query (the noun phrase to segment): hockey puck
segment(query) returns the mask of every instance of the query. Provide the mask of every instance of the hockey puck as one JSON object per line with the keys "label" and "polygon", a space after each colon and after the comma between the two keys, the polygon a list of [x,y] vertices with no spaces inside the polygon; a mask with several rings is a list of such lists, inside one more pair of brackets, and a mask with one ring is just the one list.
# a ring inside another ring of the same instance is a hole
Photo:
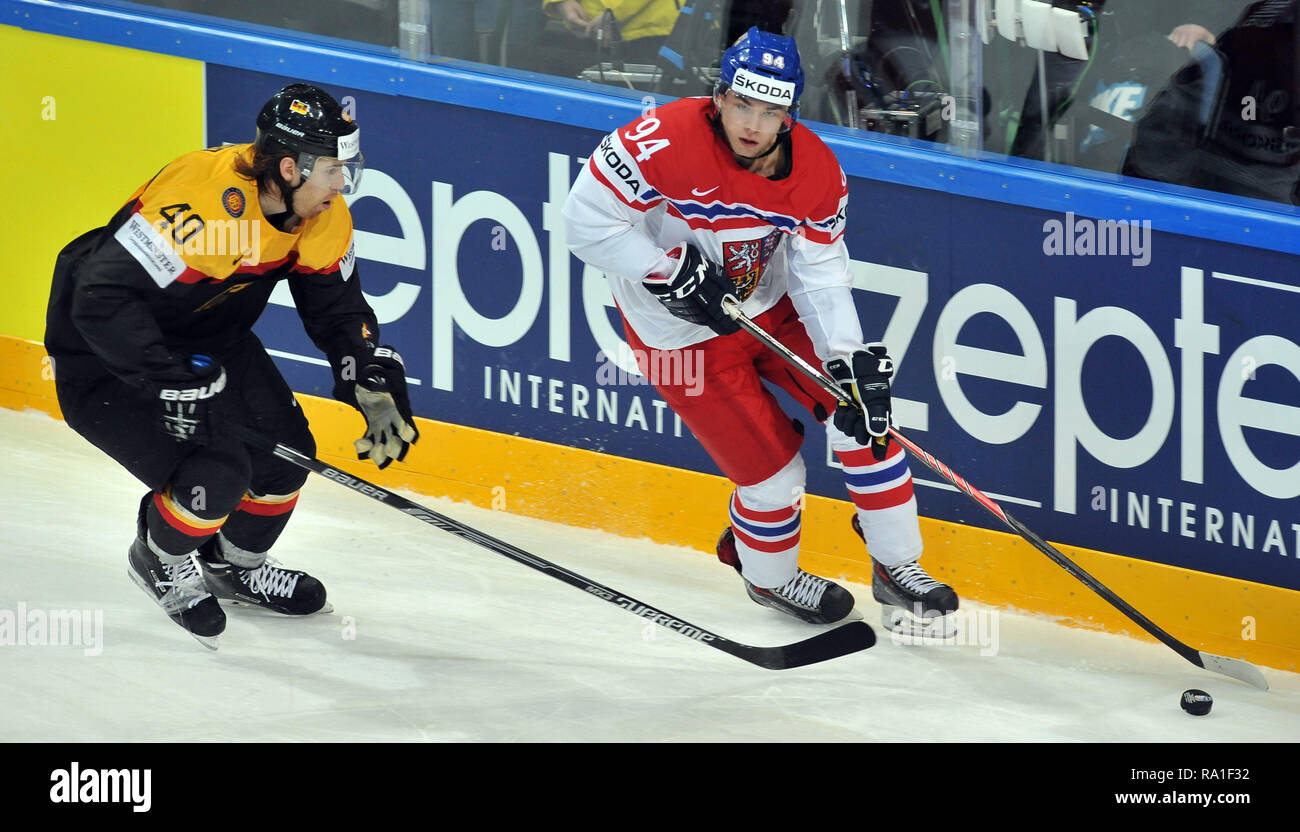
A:
{"label": "hockey puck", "polygon": [[1180,704],[1183,710],[1192,715],[1203,716],[1210,712],[1213,702],[1211,695],[1204,691],[1197,689],[1188,689],[1181,694]]}

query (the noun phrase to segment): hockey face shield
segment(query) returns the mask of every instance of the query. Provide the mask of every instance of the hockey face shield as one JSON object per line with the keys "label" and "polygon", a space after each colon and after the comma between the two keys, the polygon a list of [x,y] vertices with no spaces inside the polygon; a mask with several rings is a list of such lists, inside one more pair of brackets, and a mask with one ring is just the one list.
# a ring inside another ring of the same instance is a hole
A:
{"label": "hockey face shield", "polygon": [[747,127],[766,133],[784,132],[790,129],[793,123],[793,119],[788,108],[771,101],[753,98],[740,93],[736,89],[732,88],[724,91],[720,97],[719,110],[724,105],[735,112],[730,121],[737,120],[743,122]]}

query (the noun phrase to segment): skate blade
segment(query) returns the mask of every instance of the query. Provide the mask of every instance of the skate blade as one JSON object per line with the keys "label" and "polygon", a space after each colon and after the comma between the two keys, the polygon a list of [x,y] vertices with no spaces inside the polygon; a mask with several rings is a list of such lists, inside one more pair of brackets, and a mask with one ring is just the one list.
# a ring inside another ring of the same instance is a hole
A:
{"label": "skate blade", "polygon": [[296,615],[288,613],[282,613],[268,608],[263,605],[234,598],[218,598],[220,604],[239,608],[243,610],[254,611],[277,617],[302,618],[309,618],[314,616],[332,614],[334,610],[332,604],[327,600],[321,609],[314,612],[301,615]]}
{"label": "skate blade", "polygon": [[[128,566],[128,577],[158,606],[167,612],[166,608],[162,605],[147,582],[132,568]],[[204,647],[214,652],[218,650],[219,644],[219,636],[200,636],[186,629],[186,631]],[[171,615],[167,613],[170,620]]]}
{"label": "skate blade", "polygon": [[889,632],[891,641],[897,644],[931,644],[953,640],[957,634],[955,616],[951,614],[941,616],[923,617],[917,616],[904,608],[888,605],[882,605],[881,625]]}

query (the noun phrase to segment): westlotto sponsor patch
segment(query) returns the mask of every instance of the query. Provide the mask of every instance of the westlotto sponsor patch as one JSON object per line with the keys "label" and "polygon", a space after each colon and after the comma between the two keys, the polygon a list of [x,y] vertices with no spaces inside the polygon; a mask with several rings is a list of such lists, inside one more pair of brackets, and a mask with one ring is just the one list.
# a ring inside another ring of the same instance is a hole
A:
{"label": "westlotto sponsor patch", "polygon": [[245,211],[246,207],[246,198],[241,189],[232,186],[228,188],[223,192],[222,199],[222,204],[229,215],[235,218],[241,217]]}
{"label": "westlotto sponsor patch", "polygon": [[355,265],[355,241],[351,240],[344,256],[340,259],[339,266],[341,276],[345,281],[350,278],[354,271]]}
{"label": "westlotto sponsor patch", "polygon": [[114,238],[144,269],[160,288],[165,288],[178,278],[187,268],[183,259],[168,239],[136,212],[114,234]]}
{"label": "westlotto sponsor patch", "polygon": [[337,158],[341,160],[347,160],[352,158],[359,153],[360,141],[360,133],[359,128],[350,133],[339,137],[337,141]]}

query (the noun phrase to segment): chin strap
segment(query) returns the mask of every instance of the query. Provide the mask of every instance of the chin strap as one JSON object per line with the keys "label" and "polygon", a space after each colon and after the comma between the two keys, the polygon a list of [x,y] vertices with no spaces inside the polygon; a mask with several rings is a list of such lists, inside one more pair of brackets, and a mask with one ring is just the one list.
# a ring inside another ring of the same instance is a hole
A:
{"label": "chin strap", "polygon": [[295,192],[303,186],[307,180],[304,176],[297,186],[290,185],[277,171],[276,176],[277,186],[290,218],[295,217],[301,218],[294,209],[293,200]]}

